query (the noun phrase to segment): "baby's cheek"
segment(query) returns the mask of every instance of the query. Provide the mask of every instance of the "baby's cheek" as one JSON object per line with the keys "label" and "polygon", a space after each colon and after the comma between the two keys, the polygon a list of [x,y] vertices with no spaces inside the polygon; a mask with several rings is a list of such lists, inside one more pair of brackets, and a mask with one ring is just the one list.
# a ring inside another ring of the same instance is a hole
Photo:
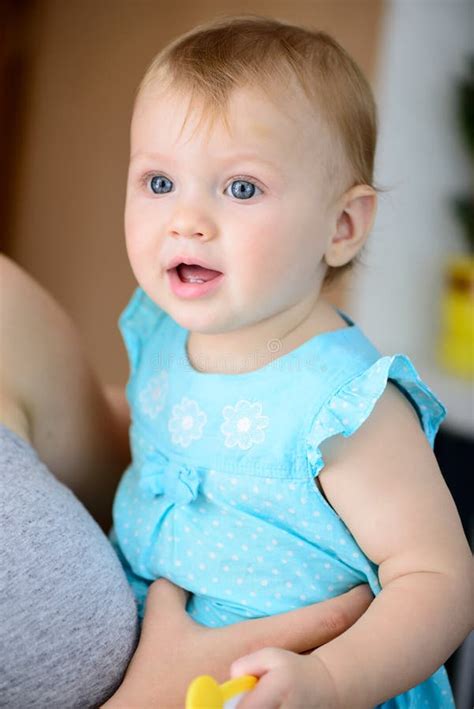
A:
{"label": "baby's cheek", "polygon": [[258,284],[264,282],[278,272],[276,261],[280,259],[281,246],[277,242],[278,236],[275,238],[275,232],[266,231],[262,228],[253,238],[248,233],[239,243],[234,252],[232,263],[238,267],[241,278],[247,282],[249,286]]}
{"label": "baby's cheek", "polygon": [[291,246],[291,234],[288,233],[288,229],[280,217],[280,215],[270,215],[266,218],[260,214],[259,219],[244,225],[240,233],[240,238],[234,242],[239,250],[245,254],[256,264],[266,265],[267,268],[271,266],[270,262],[276,262]]}
{"label": "baby's cheek", "polygon": [[146,217],[144,210],[140,210],[137,206],[127,206],[125,213],[125,231],[128,242],[140,243],[141,241],[145,240],[150,229],[151,219]]}
{"label": "baby's cheek", "polygon": [[285,281],[291,271],[291,259],[274,229],[271,233],[259,233],[258,237],[253,240],[247,239],[239,245],[239,249],[235,251],[233,256],[234,276],[231,281],[235,301],[243,307],[251,307],[255,314],[260,317],[268,317],[273,311],[277,302],[286,297]]}
{"label": "baby's cheek", "polygon": [[143,285],[144,277],[146,273],[147,255],[147,249],[144,240],[137,238],[133,232],[128,232],[126,242],[127,252],[130,265],[140,285]]}

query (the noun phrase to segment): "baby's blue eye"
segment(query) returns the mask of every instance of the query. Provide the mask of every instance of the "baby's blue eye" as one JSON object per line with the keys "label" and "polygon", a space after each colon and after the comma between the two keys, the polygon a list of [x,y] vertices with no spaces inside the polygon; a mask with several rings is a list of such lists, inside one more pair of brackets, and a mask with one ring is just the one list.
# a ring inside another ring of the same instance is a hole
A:
{"label": "baby's blue eye", "polygon": [[231,189],[232,195],[238,199],[246,200],[254,196],[256,189],[260,189],[251,182],[244,180],[234,180],[231,184]]}
{"label": "baby's blue eye", "polygon": [[153,193],[158,194],[165,194],[171,191],[172,187],[172,182],[167,178],[161,175],[156,175],[152,177],[150,183],[150,187]]}
{"label": "baby's blue eye", "polygon": [[[256,190],[260,190],[255,184],[247,180],[238,179],[233,181],[230,186],[232,194],[236,199],[245,200],[252,198],[256,194]],[[166,194],[172,191],[173,185],[172,181],[162,175],[154,175],[147,181],[151,190],[155,194]]]}

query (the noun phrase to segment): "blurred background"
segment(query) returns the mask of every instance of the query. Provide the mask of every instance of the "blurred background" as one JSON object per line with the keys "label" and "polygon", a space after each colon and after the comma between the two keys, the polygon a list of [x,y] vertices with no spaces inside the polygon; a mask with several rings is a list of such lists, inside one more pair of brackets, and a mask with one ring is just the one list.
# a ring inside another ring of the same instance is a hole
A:
{"label": "blurred background", "polygon": [[0,0],[0,229],[2,249],[48,289],[74,318],[98,375],[107,384],[125,383],[128,367],[116,322],[135,285],[124,250],[123,215],[128,154],[128,132],[135,89],[147,65],[163,44],[200,22],[219,16],[251,12],[328,31],[354,56],[371,81],[381,113],[376,182],[388,190],[380,197],[378,217],[361,264],[329,297],[349,313],[384,353],[404,352],[410,356],[422,377],[446,404],[449,413],[436,442],[436,455],[458,505],[466,531],[472,543],[472,497],[468,493],[473,461],[474,411],[474,366],[473,169],[474,2],[467,0],[179,0],[172,3],[161,0]]}

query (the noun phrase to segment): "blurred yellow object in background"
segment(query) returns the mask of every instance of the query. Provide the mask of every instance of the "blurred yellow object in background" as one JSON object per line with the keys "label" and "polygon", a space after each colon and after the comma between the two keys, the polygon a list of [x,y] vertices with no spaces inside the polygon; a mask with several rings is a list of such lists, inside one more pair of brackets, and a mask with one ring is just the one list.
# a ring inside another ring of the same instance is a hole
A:
{"label": "blurred yellow object in background", "polygon": [[474,379],[474,256],[456,256],[449,259],[446,264],[445,271],[445,282],[441,306],[441,328],[438,353],[438,359],[441,366],[453,374],[463,378]]}

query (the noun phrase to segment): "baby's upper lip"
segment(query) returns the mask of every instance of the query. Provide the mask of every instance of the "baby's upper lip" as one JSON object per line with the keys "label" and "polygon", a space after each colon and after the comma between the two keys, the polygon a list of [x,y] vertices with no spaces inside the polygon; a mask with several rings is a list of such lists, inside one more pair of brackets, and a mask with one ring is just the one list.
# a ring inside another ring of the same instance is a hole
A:
{"label": "baby's upper lip", "polygon": [[178,255],[171,260],[165,270],[170,270],[182,263],[189,265],[197,265],[207,269],[214,270],[221,272],[208,263],[201,259],[200,258],[188,255]]}

